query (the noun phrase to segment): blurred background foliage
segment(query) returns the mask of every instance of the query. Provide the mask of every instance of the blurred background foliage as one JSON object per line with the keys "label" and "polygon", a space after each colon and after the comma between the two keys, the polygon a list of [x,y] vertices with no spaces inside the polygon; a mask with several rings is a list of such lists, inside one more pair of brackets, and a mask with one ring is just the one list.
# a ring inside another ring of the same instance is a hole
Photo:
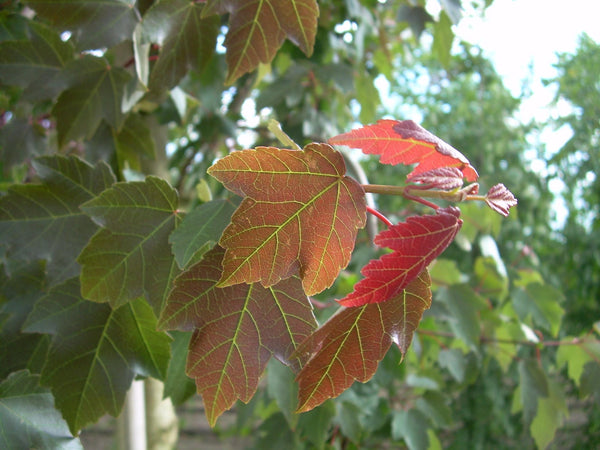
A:
{"label": "blurred background foliage", "polygon": [[[464,225],[457,240],[431,267],[434,292],[433,307],[427,311],[404,362],[393,346],[370,382],[357,385],[311,412],[295,416],[293,373],[275,361],[269,365],[265,386],[248,405],[236,406],[237,422],[229,428],[216,426],[221,436],[246,436],[254,448],[433,448],[597,448],[600,444],[599,381],[600,257],[599,228],[600,46],[582,34],[576,54],[558,54],[557,77],[545,81],[556,88],[556,100],[569,103],[571,113],[550,123],[520,123],[517,113],[522,100],[510,93],[477,43],[457,42],[451,27],[461,19],[461,0],[424,1],[322,0],[314,51],[309,58],[287,40],[272,61],[226,85],[225,41],[228,15],[219,16],[220,23],[207,24],[217,37],[216,51],[183,69],[180,77],[158,80],[145,95],[128,97],[132,103],[122,133],[106,117],[93,128],[61,132],[56,121],[60,83],[53,85],[52,70],[43,78],[17,77],[9,68],[15,44],[38,46],[41,61],[56,66],[73,51],[69,40],[59,39],[60,25],[50,25],[34,12],[41,2],[4,1],[0,13],[0,103],[1,189],[30,180],[32,158],[46,154],[76,154],[91,162],[106,160],[120,180],[140,179],[154,173],[168,180],[178,191],[183,209],[192,210],[207,200],[225,195],[222,187],[205,173],[216,158],[236,149],[279,144],[267,127],[268,119],[277,119],[285,132],[301,145],[326,138],[381,118],[413,119],[464,153],[479,172],[482,191],[502,182],[518,197],[519,206],[506,220],[480,205],[461,205]],[[333,310],[333,300],[349,292],[360,277],[356,270],[375,254],[366,232],[360,234],[354,260],[332,288],[319,296],[318,318],[323,321]],[[378,184],[402,184],[405,171],[347,151],[350,172]],[[121,71],[122,88],[126,94],[134,77],[134,44],[126,41],[81,58],[104,58]],[[571,128],[574,136],[552,156],[536,136],[547,126]],[[400,198],[375,198],[378,208],[394,220],[402,220],[420,207]],[[183,404],[194,392],[182,388],[174,402]],[[157,1],[138,1],[136,6],[142,15]],[[56,50],[58,61],[50,61],[41,44]],[[553,179],[561,181],[561,191],[550,191]],[[483,0],[476,5],[481,11],[492,2]]]}

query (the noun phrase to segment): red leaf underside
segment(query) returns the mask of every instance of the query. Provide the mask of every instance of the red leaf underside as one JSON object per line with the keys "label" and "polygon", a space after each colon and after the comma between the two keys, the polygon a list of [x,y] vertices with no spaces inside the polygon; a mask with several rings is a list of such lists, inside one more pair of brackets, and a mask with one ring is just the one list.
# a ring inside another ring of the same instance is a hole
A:
{"label": "red leaf underside", "polygon": [[294,274],[300,274],[306,295],[317,294],[332,284],[341,269],[348,264],[358,229],[364,226],[366,219],[366,205],[364,191],[358,183],[345,175],[345,166],[342,155],[327,144],[310,144],[302,151],[264,147],[232,153],[219,161],[209,169],[210,173],[232,191],[245,197],[221,237],[220,245],[227,249],[225,256],[220,287],[241,283],[261,282],[265,286],[270,286]]}
{"label": "red leaf underside", "polygon": [[380,246],[392,249],[392,253],[385,254],[379,259],[370,261],[361,271],[365,278],[355,285],[354,291],[338,302],[342,305],[349,307],[361,306],[367,304],[384,302],[397,295],[423,270],[438,256],[444,251],[453,240],[461,226],[463,221],[459,219],[460,211],[456,208],[450,207],[438,210],[436,215],[417,216],[409,217],[406,222],[397,224],[383,231],[376,236],[375,243]]}
{"label": "red leaf underside", "polygon": [[379,363],[393,342],[400,348],[403,356],[406,352],[424,311],[431,306],[430,280],[428,272],[424,270],[405,289],[385,303],[370,304],[357,308],[342,309],[331,318],[297,349],[297,353],[304,356],[308,361],[297,377],[299,388],[299,403],[298,412],[308,411],[328,399],[339,395],[356,381],[366,382],[373,376]]}
{"label": "red leaf underside", "polygon": [[413,174],[408,177],[408,182],[417,183],[429,189],[437,189],[449,191],[459,188],[463,185],[463,174],[457,167],[444,167],[418,174]]}
{"label": "red leaf underside", "polygon": [[328,140],[330,144],[347,146],[361,149],[364,153],[380,155],[380,162],[393,165],[402,164],[418,164],[409,177],[443,167],[457,167],[465,178],[472,183],[479,177],[476,171],[463,154],[439,138],[411,120],[400,121],[392,120],[379,120],[376,124],[363,127],[334,137]]}

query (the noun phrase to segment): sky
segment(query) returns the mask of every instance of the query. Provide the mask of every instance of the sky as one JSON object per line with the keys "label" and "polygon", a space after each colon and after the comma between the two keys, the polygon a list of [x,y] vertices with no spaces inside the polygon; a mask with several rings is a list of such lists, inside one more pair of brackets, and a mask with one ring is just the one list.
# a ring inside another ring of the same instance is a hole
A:
{"label": "sky", "polygon": [[[466,9],[464,16],[455,31],[458,36],[469,42],[479,45],[493,62],[497,71],[503,78],[506,87],[516,96],[520,96],[524,79],[530,79],[531,97],[522,102],[521,115],[522,120],[535,119],[545,121],[551,116],[557,116],[566,105],[559,104],[555,109],[549,106],[555,95],[555,86],[545,87],[542,83],[543,78],[551,78],[557,75],[553,65],[557,60],[556,53],[575,52],[579,35],[585,31],[595,42],[600,42],[600,0],[504,0],[494,0],[482,19],[478,13]],[[571,135],[568,129],[557,131],[547,130],[540,138],[547,143],[550,154],[558,150]]]}
{"label": "sky", "polygon": [[[556,85],[544,86],[542,80],[553,78],[558,74],[553,66],[557,61],[557,53],[573,53],[577,50],[578,37],[585,32],[596,42],[600,43],[600,0],[494,0],[482,17],[480,12],[469,8],[468,1],[461,2],[465,10],[462,19],[454,31],[459,38],[479,46],[493,63],[497,71],[503,79],[505,85],[515,97],[521,97],[525,80],[530,94],[522,100],[520,111],[517,118],[523,122],[534,119],[540,123],[548,123],[549,119],[568,114],[571,106],[563,102],[552,104],[556,91]],[[536,138],[545,147],[545,158],[538,159],[536,150],[532,148],[529,161],[532,169],[547,174],[548,167],[545,161],[563,146],[573,134],[567,126],[557,129],[551,126],[545,126]],[[560,194],[555,200],[555,226],[561,227],[566,217],[566,208]],[[559,195],[565,187],[558,178],[550,179],[550,190]]]}

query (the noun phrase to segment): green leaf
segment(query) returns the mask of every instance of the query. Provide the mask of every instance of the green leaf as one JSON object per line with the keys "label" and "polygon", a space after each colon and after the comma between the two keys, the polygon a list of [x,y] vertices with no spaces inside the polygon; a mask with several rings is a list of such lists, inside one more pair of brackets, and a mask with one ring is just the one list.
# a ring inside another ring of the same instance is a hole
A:
{"label": "green leaf", "polygon": [[[61,73],[67,62],[73,59],[74,50],[70,42],[63,42],[56,31],[40,23],[30,22],[29,27],[29,40],[5,41],[0,44],[0,80],[9,85],[15,85],[26,88],[25,96],[39,100],[53,97],[58,91],[54,89],[45,89],[53,84],[50,80],[60,77]],[[30,94],[35,91],[35,96]]]}
{"label": "green leaf", "polygon": [[600,394],[600,365],[596,362],[588,362],[584,367],[584,369],[580,379],[580,395],[583,397],[594,394]]}
{"label": "green leaf", "polygon": [[198,391],[202,394],[209,423],[214,425],[218,416],[232,405],[238,398],[245,402],[250,400],[257,388],[259,379],[271,355],[283,362],[294,366],[298,365],[292,355],[298,344],[310,334],[316,325],[311,306],[302,290],[300,280],[296,277],[289,278],[270,288],[264,288],[257,284],[240,284],[223,288],[216,287],[221,274],[224,250],[217,246],[207,253],[204,258],[177,277],[159,321],[159,326],[164,329],[194,330],[188,353],[187,373],[195,378]]}
{"label": "green leaf", "polygon": [[230,221],[233,213],[238,206],[238,202],[230,199],[222,199],[205,203],[194,209],[187,214],[182,221],[180,226],[171,234],[169,241],[172,246],[172,250],[179,267],[183,268],[194,263],[199,261],[205,253],[217,243],[223,231]]}
{"label": "green leaf", "polygon": [[559,331],[561,322],[564,315],[564,310],[560,305],[564,299],[563,294],[552,286],[545,284],[536,283],[529,284],[523,288],[516,288],[512,295],[512,305],[522,321],[541,327],[550,332],[553,336],[557,336]]}
{"label": "green leaf", "polygon": [[465,356],[461,350],[457,349],[445,349],[439,352],[438,361],[442,368],[446,368],[448,371],[457,382],[462,383],[465,379],[466,361]]}
{"label": "green leaf", "polygon": [[562,367],[567,363],[569,377],[579,388],[581,379],[585,365],[589,362],[596,362],[600,361],[600,344],[594,335],[585,335],[584,337],[575,339],[567,337],[562,340],[566,341],[572,339],[572,345],[560,345],[557,351],[557,366]]}
{"label": "green leaf", "polygon": [[450,60],[452,44],[454,37],[454,33],[452,30],[452,22],[446,12],[442,11],[438,21],[434,23],[434,30],[433,37],[434,39],[432,49],[436,56],[443,66],[448,67]]}
{"label": "green leaf", "polygon": [[54,406],[54,400],[48,389],[39,386],[39,377],[24,370],[12,374],[0,384],[0,446],[5,449],[40,448],[67,450],[83,449],[80,440],[72,436],[66,423]]}
{"label": "green leaf", "polygon": [[280,413],[270,415],[266,420],[265,419],[254,433],[256,437],[254,449],[295,449],[300,445],[298,441],[299,437],[288,425],[284,416]]}
{"label": "green leaf", "polygon": [[438,258],[432,262],[428,269],[432,280],[432,289],[435,289],[436,285],[442,285],[440,286],[458,284],[462,281],[463,276],[458,267],[456,262],[448,259]]}
{"label": "green leaf", "polygon": [[91,139],[103,119],[114,128],[120,129],[125,118],[122,109],[124,87],[132,77],[125,69],[118,67],[111,67],[110,63],[104,58],[86,55],[81,58],[70,62],[65,69],[65,77],[68,77],[70,88],[62,92],[53,108],[52,113],[56,118],[59,145],[62,146],[71,140],[77,140],[82,138]]}
{"label": "green leaf", "polygon": [[120,168],[124,169],[126,166],[125,162],[127,162],[130,169],[141,171],[141,158],[154,159],[155,155],[155,146],[150,129],[143,117],[139,114],[132,113],[128,115],[121,129],[117,130],[113,128],[112,131],[115,147]]}
{"label": "green leaf", "polygon": [[503,300],[508,292],[508,278],[500,273],[496,262],[490,257],[479,257],[475,260],[474,271],[478,281],[478,289],[487,296]]}
{"label": "green leaf", "polygon": [[481,331],[478,312],[486,307],[486,303],[484,299],[478,295],[467,285],[462,284],[438,289],[436,299],[446,307],[449,315],[448,320],[450,326],[454,333],[468,345],[474,349],[478,346]]}
{"label": "green leaf", "polygon": [[126,393],[135,375],[150,376],[159,379],[164,379],[170,355],[170,339],[166,334],[156,331],[156,318],[147,302],[139,298],[117,309],[112,309],[107,305],[90,302],[81,298],[78,278],[73,278],[50,290],[48,295],[39,300],[25,325],[25,331],[52,334],[53,338],[46,362],[41,375],[41,384],[50,387],[55,397],[56,405],[68,423],[73,434],[85,426],[96,421],[104,414],[118,415],[122,408]]}
{"label": "green leaf", "polygon": [[538,449],[545,449],[554,438],[557,430],[562,424],[564,420],[568,415],[568,410],[562,386],[555,382],[551,381],[548,384],[548,397],[539,397],[537,408],[537,413],[530,426],[530,430]]}
{"label": "green leaf", "polygon": [[109,302],[114,309],[144,294],[157,314],[161,309],[163,301],[170,287],[170,283],[177,270],[174,259],[171,255],[168,238],[179,222],[177,207],[178,200],[176,191],[164,180],[154,177],[149,177],[143,182],[118,183],[80,208],[103,227],[92,238],[77,260],[82,266],[81,277],[82,293],[85,298],[98,302]]}
{"label": "green leaf", "polygon": [[377,118],[377,108],[381,103],[379,92],[375,86],[371,75],[366,71],[364,72],[358,72],[355,82],[356,97],[361,106],[359,117],[359,120],[363,123],[373,123]]}
{"label": "green leaf", "polygon": [[135,26],[139,19],[134,0],[26,0],[25,3],[36,11],[38,15],[50,21],[58,28],[70,30],[79,50],[111,47],[131,37]]}
{"label": "green leaf", "polygon": [[549,393],[548,380],[545,373],[542,369],[537,361],[528,360],[519,361],[520,392],[518,392],[523,410],[524,418],[526,423],[530,423],[535,416],[538,409],[538,399],[542,397],[548,397]]}
{"label": "green leaf", "polygon": [[290,368],[273,358],[268,362],[267,373],[267,391],[270,397],[274,399],[277,405],[286,419],[290,428],[295,429],[299,419],[301,416],[295,413],[297,405],[297,395],[298,391],[296,383],[294,382],[295,374]]}
{"label": "green leaf", "polygon": [[448,405],[447,397],[442,393],[435,391],[427,391],[423,396],[417,399],[416,404],[417,409],[430,418],[430,419],[437,427],[445,427],[449,425],[453,422],[453,412]]}
{"label": "green leaf", "polygon": [[410,450],[427,450],[429,447],[429,439],[427,431],[429,424],[427,419],[423,413],[416,409],[411,409],[407,411],[399,411],[394,413],[391,424],[391,434],[393,439],[403,439]]}
{"label": "green leaf", "polygon": [[48,149],[48,143],[43,129],[36,124],[32,123],[29,118],[23,118],[13,117],[7,124],[0,128],[0,157],[5,169],[15,165],[20,164],[46,152]]}
{"label": "green leaf", "polygon": [[196,393],[196,386],[193,380],[185,374],[186,362],[191,333],[187,332],[172,331],[168,333],[174,338],[171,344],[171,357],[168,367],[164,384],[164,397],[170,397],[175,406],[181,405],[193,395]]}
{"label": "green leaf", "polygon": [[14,371],[26,369],[39,374],[48,344],[47,336],[36,334],[21,333],[21,329],[28,315],[32,310],[35,303],[44,293],[44,287],[45,264],[41,261],[35,261],[10,268],[10,277],[5,276],[3,266],[0,270],[0,299],[5,300],[0,303],[0,362],[0,379],[4,378]]}
{"label": "green leaf", "polygon": [[24,15],[8,11],[0,11],[0,42],[10,40],[15,40],[26,39],[28,26],[30,22]]}
{"label": "green leaf", "polygon": [[331,422],[336,413],[336,405],[332,402],[325,402],[324,404],[312,410],[299,415],[297,426],[294,430],[296,433],[305,438],[312,444],[311,448],[318,449],[326,448],[325,446],[330,432]]}
{"label": "green leaf", "polygon": [[191,69],[201,72],[206,66],[214,52],[217,36],[219,32],[220,20],[218,16],[202,17],[204,7],[202,3],[185,0],[164,0],[154,4],[146,13],[141,24],[141,41],[145,43],[152,42],[161,46],[159,56],[151,71],[149,81],[149,89],[156,91],[167,90],[177,85],[181,79]]}
{"label": "green leaf", "polygon": [[0,243],[6,246],[11,257],[28,260],[46,259],[47,263],[47,278],[50,285],[62,281],[79,273],[79,266],[75,259],[98,227],[78,208],[81,204],[98,194],[114,182],[114,178],[108,166],[100,162],[94,167],[75,157],[48,156],[37,159],[33,163],[42,184],[27,184],[11,186],[7,195],[0,198]]}

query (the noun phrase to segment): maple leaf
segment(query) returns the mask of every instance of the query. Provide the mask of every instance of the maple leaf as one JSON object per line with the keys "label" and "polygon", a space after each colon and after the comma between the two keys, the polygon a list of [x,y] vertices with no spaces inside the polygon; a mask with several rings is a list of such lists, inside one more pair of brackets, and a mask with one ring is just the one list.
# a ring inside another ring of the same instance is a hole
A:
{"label": "maple leaf", "polygon": [[116,416],[121,412],[126,393],[136,375],[149,376],[163,380],[169,359],[169,336],[156,330],[157,320],[149,304],[142,297],[113,310],[109,305],[90,302],[81,297],[79,279],[74,277],[54,287],[36,303],[24,326],[25,332],[52,334],[52,341],[41,374],[41,384],[50,387],[54,395],[56,408],[60,410],[74,436],[83,427],[96,421],[106,413]]}
{"label": "maple leaf", "polygon": [[475,181],[478,177],[476,170],[472,167],[466,157],[453,147],[411,120],[400,121],[394,120],[380,120],[375,124],[362,127],[334,137],[328,140],[330,144],[347,146],[361,149],[364,153],[381,155],[380,162],[393,165],[402,164],[418,164],[416,168],[409,174],[408,178],[435,169],[446,167],[455,167],[460,170],[464,178],[471,182]]}
{"label": "maple leaf", "polygon": [[406,222],[397,224],[379,233],[375,239],[375,243],[380,246],[392,249],[392,253],[385,254],[379,259],[370,261],[360,272],[366,277],[355,285],[354,291],[338,302],[344,306],[359,306],[367,304],[384,302],[397,295],[403,289],[442,252],[453,240],[461,226],[460,212],[455,206],[442,209],[438,209],[436,215],[413,216],[408,218]]}
{"label": "maple leaf", "polygon": [[298,347],[297,354],[308,359],[296,379],[299,386],[299,403],[298,412],[307,411],[317,406],[329,398],[338,396],[355,381],[366,382],[373,376],[379,363],[393,342],[400,348],[403,357],[407,350],[424,311],[431,306],[430,278],[426,268],[404,289],[384,303],[368,304],[358,308],[341,309],[320,328]]}
{"label": "maple leaf", "polygon": [[208,172],[236,194],[246,197],[233,215],[231,223],[223,232],[220,243],[226,249],[220,286],[260,281],[265,286],[270,286],[297,273],[301,276],[306,295],[313,295],[331,286],[341,269],[348,265],[358,229],[363,227],[366,221],[366,206],[364,190],[355,180],[346,176],[343,156],[326,143],[311,143],[302,151],[263,147],[233,153],[215,163]]}
{"label": "maple leaf", "polygon": [[230,84],[245,73],[251,71],[261,63],[270,63],[286,37],[296,45],[308,56],[312,54],[317,28],[317,19],[319,15],[319,10],[316,0],[209,0],[205,8],[204,15],[217,13],[221,14],[230,13],[229,28],[224,44],[227,49],[226,58],[228,69],[226,84]]}
{"label": "maple leaf", "polygon": [[185,0],[169,0],[155,3],[144,15],[141,25],[141,41],[145,43],[154,42],[162,47],[157,61],[153,67],[149,82],[149,88],[158,92],[174,87],[189,70],[193,67],[199,74],[204,68],[213,54],[220,24],[219,16],[201,17],[205,5]]}
{"label": "maple leaf", "polygon": [[170,285],[170,281],[177,271],[175,260],[171,255],[168,239],[180,220],[177,210],[178,197],[176,192],[165,180],[150,176],[143,181],[117,183],[80,207],[90,218],[103,227],[94,234],[80,254],[77,260],[81,265],[81,279],[82,293],[86,299],[99,302],[109,302],[114,309],[142,295],[146,296],[158,316]]}
{"label": "maple leaf", "polygon": [[26,0],[27,5],[35,10],[38,16],[47,19],[59,28],[71,30],[79,50],[94,49],[112,46],[130,38],[138,19],[139,14],[132,0]]}
{"label": "maple leaf", "polygon": [[205,254],[204,259],[177,277],[159,321],[159,327],[165,329],[194,330],[190,343],[187,364],[187,374],[195,379],[198,390],[203,395],[208,421],[214,426],[216,419],[238,399],[248,403],[256,391],[260,377],[271,355],[289,365],[296,366],[295,358],[291,357],[299,343],[304,340],[317,327],[311,305],[302,289],[300,281],[297,277],[292,277],[270,288],[264,288],[257,284],[240,284],[223,288],[216,287],[221,274],[224,250],[218,246]]}
{"label": "maple leaf", "polygon": [[47,281],[52,285],[79,274],[80,268],[75,259],[98,228],[80,209],[81,204],[93,198],[114,183],[115,179],[108,165],[102,162],[92,166],[76,157],[64,157],[55,155],[38,158],[32,162],[41,184],[31,183],[11,186],[6,195],[0,196],[0,246],[5,246],[12,257],[25,260],[47,260]]}
{"label": "maple leaf", "polygon": [[495,211],[506,217],[509,213],[510,208],[517,205],[517,200],[511,192],[502,184],[497,184],[491,187],[485,197],[486,204]]}

